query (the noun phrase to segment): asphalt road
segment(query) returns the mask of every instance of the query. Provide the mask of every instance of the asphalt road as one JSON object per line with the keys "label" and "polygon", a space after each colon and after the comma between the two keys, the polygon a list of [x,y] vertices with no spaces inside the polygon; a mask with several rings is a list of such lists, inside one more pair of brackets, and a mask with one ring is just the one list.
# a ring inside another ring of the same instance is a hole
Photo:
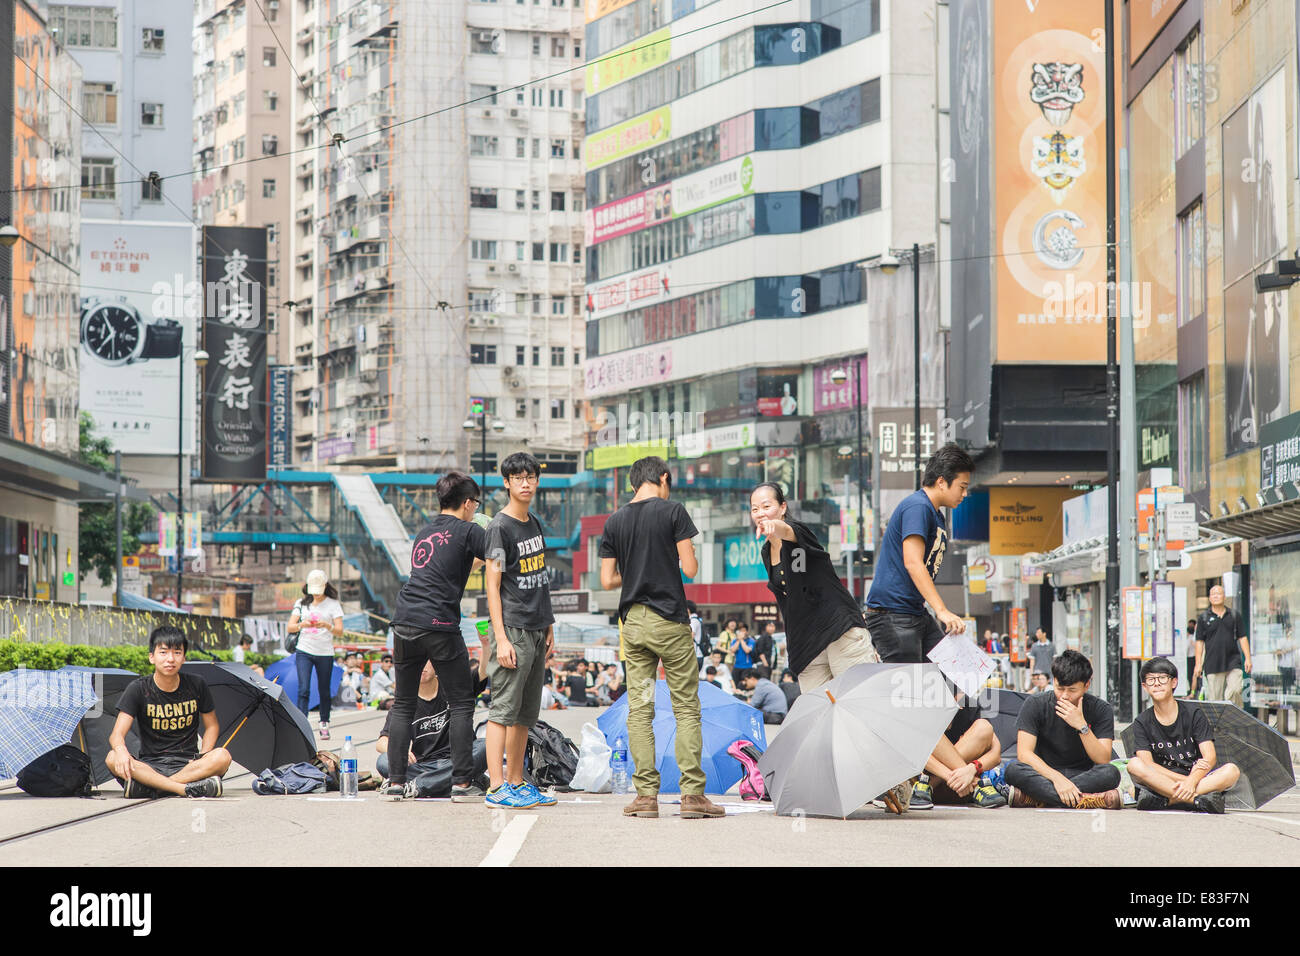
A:
{"label": "asphalt road", "polygon": [[[944,808],[898,817],[867,808],[848,820],[778,818],[767,804],[745,804],[734,793],[714,800],[728,806],[726,819],[682,821],[665,795],[659,820],[624,819],[620,808],[631,796],[559,794],[557,807],[511,812],[438,800],[387,804],[368,792],[355,802],[333,798],[257,796],[248,788],[253,777],[234,767],[227,779],[225,796],[216,800],[125,801],[111,784],[105,800],[37,799],[0,784],[0,866],[63,865],[115,866],[339,865],[351,856],[368,865],[735,865],[761,847],[763,861],[787,866],[1031,864],[1142,865],[1146,847],[1160,845],[1162,864],[1284,866],[1300,860],[1300,790],[1292,790],[1259,811],[1210,816],[1180,812],[1161,813]],[[372,770],[383,713],[344,711],[335,715],[331,745],[340,748],[345,732],[358,741],[361,770]],[[602,711],[586,709],[544,713],[543,718],[578,741],[582,724]]]}

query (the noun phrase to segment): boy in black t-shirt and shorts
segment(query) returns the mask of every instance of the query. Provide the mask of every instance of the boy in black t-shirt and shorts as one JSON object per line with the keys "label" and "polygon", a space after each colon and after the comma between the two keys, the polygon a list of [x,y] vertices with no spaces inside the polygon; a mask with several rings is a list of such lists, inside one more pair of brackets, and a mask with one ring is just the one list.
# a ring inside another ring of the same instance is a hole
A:
{"label": "boy in black t-shirt and shorts", "polygon": [[[230,766],[231,756],[225,748],[214,746],[220,731],[211,693],[203,678],[182,672],[188,642],[181,629],[161,625],[150,634],[149,657],[155,672],[129,685],[119,699],[117,718],[109,738],[110,748],[104,763],[123,784],[125,798],[169,796],[220,797],[222,792],[221,778]],[[125,736],[135,724],[141,741],[139,757],[132,757],[126,747]]]}
{"label": "boy in black t-shirt and shorts", "polygon": [[1137,809],[1147,811],[1179,809],[1221,814],[1225,806],[1224,792],[1237,782],[1240,772],[1235,764],[1227,763],[1218,766],[1214,740],[1208,719],[1197,704],[1174,698],[1178,675],[1177,667],[1168,658],[1154,658],[1143,662],[1139,679],[1154,705],[1139,714],[1133,724],[1135,740],[1134,755],[1128,764],[1129,775],[1144,791],[1138,800]]}

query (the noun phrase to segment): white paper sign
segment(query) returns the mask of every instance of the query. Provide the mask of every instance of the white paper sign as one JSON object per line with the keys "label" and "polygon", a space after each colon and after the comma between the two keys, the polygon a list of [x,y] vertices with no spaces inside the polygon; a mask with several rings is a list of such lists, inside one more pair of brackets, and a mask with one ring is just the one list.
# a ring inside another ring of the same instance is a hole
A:
{"label": "white paper sign", "polygon": [[927,655],[954,684],[969,698],[977,697],[995,666],[994,660],[968,638],[965,633],[948,635]]}

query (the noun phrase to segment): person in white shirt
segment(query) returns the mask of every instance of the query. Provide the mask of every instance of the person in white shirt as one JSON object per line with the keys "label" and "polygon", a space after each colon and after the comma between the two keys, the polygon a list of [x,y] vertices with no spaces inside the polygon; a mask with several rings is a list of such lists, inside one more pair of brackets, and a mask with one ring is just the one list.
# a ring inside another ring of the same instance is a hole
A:
{"label": "person in white shirt", "polygon": [[371,702],[376,703],[394,695],[394,687],[395,679],[392,673],[393,665],[393,658],[391,654],[384,654],[381,660],[380,667],[372,672],[369,685]]}
{"label": "person in white shirt", "polygon": [[702,680],[708,680],[707,671],[709,667],[715,668],[715,673],[713,679],[717,681],[725,692],[729,694],[734,694],[735,688],[730,669],[723,661],[723,653],[720,649],[716,649],[711,653],[710,658],[700,676]]}
{"label": "person in white shirt", "polygon": [[252,648],[253,641],[249,635],[245,634],[241,638],[238,645],[232,651],[232,660],[235,662],[244,663],[246,652]]}
{"label": "person in white shirt", "polygon": [[298,685],[298,708],[306,715],[309,707],[311,674],[315,671],[319,688],[320,732],[321,740],[329,739],[330,686],[334,664],[334,638],[343,635],[343,611],[335,588],[329,584],[324,570],[316,569],[310,572],[303,590],[303,597],[295,606],[287,627],[289,634],[299,634],[295,657]]}

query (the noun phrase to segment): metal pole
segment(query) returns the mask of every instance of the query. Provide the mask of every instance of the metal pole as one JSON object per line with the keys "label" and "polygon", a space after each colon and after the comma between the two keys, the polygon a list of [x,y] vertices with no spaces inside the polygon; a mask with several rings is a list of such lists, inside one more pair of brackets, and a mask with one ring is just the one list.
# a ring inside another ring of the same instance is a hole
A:
{"label": "metal pole", "polygon": [[182,604],[183,566],[184,558],[184,535],[183,457],[184,401],[184,349],[182,344],[179,359],[177,474],[177,538],[176,542],[177,584],[176,605],[178,612]]}
{"label": "metal pole", "polygon": [[[852,552],[849,548],[845,547],[843,549],[846,559],[846,575],[849,593],[856,596],[854,578],[854,570],[853,568],[854,556]],[[845,508],[847,509],[850,498],[850,476],[846,472],[845,479]]]}
{"label": "metal pole", "polygon": [[921,331],[919,303],[919,244],[914,243],[912,249],[913,283],[914,377],[914,438],[915,462],[914,489],[920,490],[922,477],[921,464],[921,349],[920,339]]}
{"label": "metal pole", "polygon": [[115,476],[116,486],[114,499],[115,507],[115,535],[116,547],[115,590],[115,603],[117,607],[122,607],[122,575],[123,571],[122,516],[121,508],[122,502],[121,451],[115,451]]}
{"label": "metal pole", "polygon": [[[487,494],[486,483],[486,435],[487,431],[486,416],[486,408],[485,408],[480,420],[481,428],[481,458],[480,465],[481,493],[485,499]],[[486,500],[483,505],[486,507]]]}
{"label": "metal pole", "polygon": [[865,563],[864,508],[864,478],[861,372],[862,365],[860,359],[855,358],[853,362],[856,385],[856,403],[857,447],[856,474],[858,490],[857,534],[857,548],[853,557],[858,563],[860,572],[858,577],[861,582],[861,598],[865,601]]}
{"label": "metal pole", "polygon": [[1114,4],[1109,0],[1105,0],[1105,124],[1106,180],[1107,355],[1106,364],[1107,473],[1108,489],[1107,493],[1106,630],[1107,689],[1108,700],[1118,713],[1123,664],[1120,652],[1119,561],[1119,514],[1118,487],[1120,458],[1119,387],[1117,356],[1117,326],[1115,285],[1117,268],[1116,239],[1116,199],[1115,40]]}

